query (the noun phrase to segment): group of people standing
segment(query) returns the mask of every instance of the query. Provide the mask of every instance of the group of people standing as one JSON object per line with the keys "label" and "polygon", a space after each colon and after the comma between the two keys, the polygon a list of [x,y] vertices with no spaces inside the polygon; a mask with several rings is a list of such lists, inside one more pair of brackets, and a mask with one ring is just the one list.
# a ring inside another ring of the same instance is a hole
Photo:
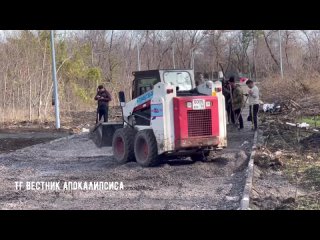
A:
{"label": "group of people standing", "polygon": [[[239,130],[243,129],[244,125],[242,115],[241,113],[248,99],[249,105],[249,115],[247,119],[248,121],[252,121],[253,125],[253,130],[257,130],[258,124],[257,118],[259,109],[259,90],[252,80],[247,80],[246,83],[249,89],[248,93],[244,94],[242,89],[240,85],[236,84],[234,76],[231,76],[228,81],[223,83],[223,93],[225,97],[226,105],[226,109],[228,117],[228,122],[234,124],[239,124]],[[244,101],[244,95],[247,98]]]}

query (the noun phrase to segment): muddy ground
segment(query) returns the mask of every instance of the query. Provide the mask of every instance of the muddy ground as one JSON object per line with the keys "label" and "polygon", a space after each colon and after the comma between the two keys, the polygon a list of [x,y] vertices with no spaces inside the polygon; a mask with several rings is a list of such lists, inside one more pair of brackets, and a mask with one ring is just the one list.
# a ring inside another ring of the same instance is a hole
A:
{"label": "muddy ground", "polygon": [[255,158],[253,185],[251,196],[251,209],[320,209],[320,152],[319,148],[320,144],[320,134],[311,130],[300,129],[283,124],[287,121],[295,123],[295,119],[286,119],[291,116],[285,113],[277,115],[262,114],[261,118],[262,123],[258,141],[258,147]]}
{"label": "muddy ground", "polygon": [[[76,134],[80,133],[85,130],[89,130],[91,128],[95,125],[96,117],[96,111],[89,111],[87,112],[70,112],[61,114],[61,128],[58,130],[55,129],[55,123],[53,120],[45,121],[16,121],[1,123],[0,126],[0,153],[5,153],[15,151],[15,150],[34,145],[36,144],[48,142],[55,139],[64,137],[69,135]],[[109,118],[112,121],[119,121],[120,109],[117,107],[110,107]]]}
{"label": "muddy ground", "polygon": [[[228,148],[216,154],[211,162],[198,162],[192,163],[189,159],[164,162],[155,168],[143,168],[134,162],[119,166],[112,157],[111,149],[107,147],[98,149],[85,133],[76,135],[56,141],[43,143],[14,151],[0,154],[0,209],[7,209],[238,209],[246,176],[246,169],[251,148],[253,136],[250,125],[246,123],[245,129],[240,132],[232,126],[228,126]],[[107,190],[95,191],[91,190],[57,191],[49,191],[16,190],[15,181],[45,181],[58,181],[62,182],[75,181],[123,182],[124,190]],[[244,115],[248,114],[246,109]]]}
{"label": "muddy ground", "polygon": [[5,153],[15,151],[15,150],[34,145],[36,144],[48,142],[55,139],[64,137],[72,134],[72,131],[66,130],[62,130],[64,129],[58,131],[50,129],[28,128],[21,128],[19,129],[0,129],[0,153]]}

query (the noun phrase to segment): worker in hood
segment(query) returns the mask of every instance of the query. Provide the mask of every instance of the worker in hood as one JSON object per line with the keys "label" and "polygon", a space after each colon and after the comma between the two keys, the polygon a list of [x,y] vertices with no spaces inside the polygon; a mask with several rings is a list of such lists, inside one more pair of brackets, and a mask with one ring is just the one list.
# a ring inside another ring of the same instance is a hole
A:
{"label": "worker in hood", "polygon": [[110,94],[105,88],[103,85],[99,85],[97,91],[97,93],[94,99],[98,102],[97,112],[97,116],[96,123],[100,122],[103,116],[104,119],[104,122],[108,122],[108,117],[109,103],[112,99]]}

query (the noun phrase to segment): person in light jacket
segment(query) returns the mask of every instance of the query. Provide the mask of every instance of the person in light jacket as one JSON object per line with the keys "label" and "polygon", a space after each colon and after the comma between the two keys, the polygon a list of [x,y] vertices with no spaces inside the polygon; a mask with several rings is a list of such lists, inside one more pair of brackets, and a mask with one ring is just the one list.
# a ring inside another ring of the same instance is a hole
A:
{"label": "person in light jacket", "polygon": [[258,126],[258,120],[257,120],[259,108],[259,90],[257,86],[255,85],[253,81],[249,79],[249,80],[246,81],[246,85],[247,85],[249,89],[248,94],[248,98],[250,109],[250,111],[248,119],[249,120],[253,121],[254,129],[255,130],[257,130]]}

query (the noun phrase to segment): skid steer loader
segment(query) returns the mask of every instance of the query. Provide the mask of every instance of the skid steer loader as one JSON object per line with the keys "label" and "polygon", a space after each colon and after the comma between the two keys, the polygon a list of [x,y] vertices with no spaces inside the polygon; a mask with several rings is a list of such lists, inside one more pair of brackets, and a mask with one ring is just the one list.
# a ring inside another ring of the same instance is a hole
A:
{"label": "skid steer loader", "polygon": [[208,81],[195,87],[194,70],[174,70],[153,70],[133,72],[134,79],[132,84],[132,100],[126,102],[124,92],[119,92],[119,97],[123,121],[115,123],[99,123],[91,132],[91,137],[98,147],[112,146],[114,158],[121,164],[131,161],[136,161],[142,166],[148,167],[157,165],[164,157],[180,158],[190,156],[193,161],[202,160],[208,156],[210,152],[227,146],[225,102],[222,92],[222,85],[220,81]]}

